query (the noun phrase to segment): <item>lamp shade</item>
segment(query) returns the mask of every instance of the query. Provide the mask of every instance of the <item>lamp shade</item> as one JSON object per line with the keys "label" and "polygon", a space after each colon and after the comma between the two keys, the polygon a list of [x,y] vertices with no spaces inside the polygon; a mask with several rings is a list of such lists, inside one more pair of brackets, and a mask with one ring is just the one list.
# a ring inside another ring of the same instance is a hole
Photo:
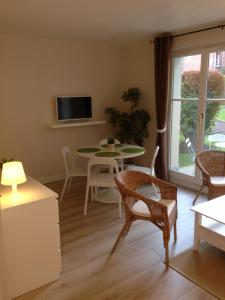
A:
{"label": "lamp shade", "polygon": [[26,180],[26,178],[23,167],[21,162],[17,161],[11,161],[13,162],[8,162],[3,164],[2,172],[1,183],[3,185],[14,185],[24,183]]}

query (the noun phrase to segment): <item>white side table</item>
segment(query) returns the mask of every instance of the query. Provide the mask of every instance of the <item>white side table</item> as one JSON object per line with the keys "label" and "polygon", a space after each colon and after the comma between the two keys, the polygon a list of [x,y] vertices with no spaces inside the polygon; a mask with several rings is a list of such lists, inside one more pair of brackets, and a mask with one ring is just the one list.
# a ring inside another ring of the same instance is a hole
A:
{"label": "white side table", "polygon": [[198,250],[201,240],[204,240],[218,248],[225,251],[225,196],[221,196],[219,197],[197,205],[192,207],[191,210],[195,212],[195,222],[194,243],[194,250]]}

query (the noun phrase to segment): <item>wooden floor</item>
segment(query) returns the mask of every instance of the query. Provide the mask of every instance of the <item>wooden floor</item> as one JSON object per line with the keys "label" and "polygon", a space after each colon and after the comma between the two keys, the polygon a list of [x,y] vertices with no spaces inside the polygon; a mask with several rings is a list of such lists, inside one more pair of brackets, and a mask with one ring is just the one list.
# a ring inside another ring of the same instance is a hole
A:
{"label": "wooden floor", "polygon": [[[67,192],[60,208],[60,217],[62,252],[63,265],[61,279],[37,290],[17,298],[17,300],[101,300],[142,300],[146,299],[169,300],[179,299],[180,300],[211,299],[215,298],[170,268],[166,269],[164,261],[164,252],[161,233],[158,229],[149,223],[140,221],[133,225],[127,237],[122,240],[113,256],[108,255],[123,223],[123,219],[118,219],[118,206],[114,204],[89,203],[87,216],[84,217],[83,212],[85,181],[82,177],[73,181],[69,192]],[[180,252],[188,246],[192,246],[193,240],[193,213],[189,210],[195,193],[179,188],[178,199],[179,210],[178,227],[178,240],[175,246],[171,234],[170,256]],[[63,182],[56,182],[47,185],[54,190],[60,193]]]}

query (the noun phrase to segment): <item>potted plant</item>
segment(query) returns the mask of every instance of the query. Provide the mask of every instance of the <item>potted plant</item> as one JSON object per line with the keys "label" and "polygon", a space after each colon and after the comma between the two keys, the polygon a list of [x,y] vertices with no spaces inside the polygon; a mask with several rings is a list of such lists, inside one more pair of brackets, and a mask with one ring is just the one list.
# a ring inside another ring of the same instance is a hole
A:
{"label": "potted plant", "polygon": [[111,137],[109,139],[108,137],[107,144],[107,149],[110,151],[114,151],[115,147],[115,139]]}
{"label": "potted plant", "polygon": [[105,113],[109,116],[109,121],[117,130],[115,137],[122,143],[135,144],[143,146],[144,138],[148,137],[148,124],[150,120],[150,115],[144,109],[140,109],[138,106],[141,95],[140,90],[136,87],[132,87],[125,91],[124,91],[121,97],[122,100],[130,103],[130,112],[121,112],[113,107],[109,107],[105,109]]}

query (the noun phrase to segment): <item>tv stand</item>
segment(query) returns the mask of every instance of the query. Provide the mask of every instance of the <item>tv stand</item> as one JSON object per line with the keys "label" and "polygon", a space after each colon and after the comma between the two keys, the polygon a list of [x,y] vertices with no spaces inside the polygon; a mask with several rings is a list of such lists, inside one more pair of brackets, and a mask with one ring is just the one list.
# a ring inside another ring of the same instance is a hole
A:
{"label": "tv stand", "polygon": [[79,120],[77,121],[68,121],[60,122],[49,124],[49,127],[52,128],[56,129],[57,128],[62,128],[73,127],[84,126],[99,125],[104,124],[107,122],[104,120],[85,120],[79,121]]}

